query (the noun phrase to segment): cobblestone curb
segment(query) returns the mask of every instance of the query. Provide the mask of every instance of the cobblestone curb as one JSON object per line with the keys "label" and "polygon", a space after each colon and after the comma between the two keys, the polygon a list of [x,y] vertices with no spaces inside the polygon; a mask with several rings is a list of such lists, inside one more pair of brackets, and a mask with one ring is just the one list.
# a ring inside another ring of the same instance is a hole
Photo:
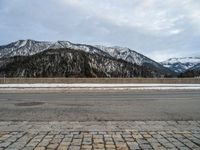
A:
{"label": "cobblestone curb", "polygon": [[31,149],[40,150],[50,149],[65,150],[77,150],[81,149],[86,150],[94,150],[98,149],[105,150],[111,150],[118,149],[116,150],[141,149],[154,149],[158,150],[165,149],[193,149],[200,150],[200,121],[139,121],[97,122],[69,122],[65,121],[61,122],[12,122],[14,121],[6,122],[1,121],[0,124],[0,150],[4,149],[9,150],[16,150],[20,149],[27,150]]}

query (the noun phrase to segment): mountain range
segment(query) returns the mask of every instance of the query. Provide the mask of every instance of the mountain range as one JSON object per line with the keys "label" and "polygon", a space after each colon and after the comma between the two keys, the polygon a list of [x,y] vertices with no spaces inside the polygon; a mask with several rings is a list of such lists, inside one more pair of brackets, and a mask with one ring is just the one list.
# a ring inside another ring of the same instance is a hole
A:
{"label": "mountain range", "polygon": [[3,58],[0,68],[0,76],[6,75],[8,77],[155,77],[160,76],[160,72],[156,70],[150,69],[146,67],[136,65],[136,64],[129,63],[123,60],[118,60],[114,58],[100,55],[95,53],[93,54],[85,52],[84,51],[65,48],[61,48],[57,49],[49,49],[31,56],[17,56],[9,58]]}
{"label": "mountain range", "polygon": [[45,50],[50,49],[68,48],[76,50],[81,50],[90,53],[95,54],[93,53],[99,54],[103,56],[113,57],[117,59],[121,59],[134,64],[141,65],[147,65],[153,66],[160,69],[166,69],[163,66],[156,62],[148,58],[143,55],[138,53],[135,51],[128,48],[120,47],[117,46],[113,47],[107,47],[98,45],[92,46],[93,45],[79,44],[75,44],[68,41],[47,42],[45,41],[24,40],[23,40],[21,40],[2,46],[0,46],[0,58],[4,57],[21,56],[27,56],[36,54]]}
{"label": "mountain range", "polygon": [[159,63],[135,51],[128,48],[116,46],[112,47],[108,47],[100,45],[75,44],[68,41],[46,42],[48,41],[38,41],[27,39],[29,40],[20,40],[6,45],[0,46],[0,76],[17,77],[153,77],[174,76],[185,71],[189,68],[191,68],[198,64],[198,58],[190,58],[196,61],[187,62],[182,60],[180,63],[178,59],[170,59],[164,62]]}

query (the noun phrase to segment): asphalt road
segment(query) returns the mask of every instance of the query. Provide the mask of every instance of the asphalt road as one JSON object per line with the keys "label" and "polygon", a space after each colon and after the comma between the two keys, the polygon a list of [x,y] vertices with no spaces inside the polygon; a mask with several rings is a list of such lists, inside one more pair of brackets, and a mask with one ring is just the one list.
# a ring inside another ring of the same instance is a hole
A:
{"label": "asphalt road", "polygon": [[88,92],[77,93],[79,92],[71,93],[39,93],[35,94],[31,93],[22,94],[22,93],[15,94],[11,93],[0,93],[0,120],[8,121],[11,120],[15,120],[19,121],[23,120],[30,121],[118,121],[147,120],[200,120],[200,91],[133,91],[128,92],[108,92],[110,93],[102,92]]}

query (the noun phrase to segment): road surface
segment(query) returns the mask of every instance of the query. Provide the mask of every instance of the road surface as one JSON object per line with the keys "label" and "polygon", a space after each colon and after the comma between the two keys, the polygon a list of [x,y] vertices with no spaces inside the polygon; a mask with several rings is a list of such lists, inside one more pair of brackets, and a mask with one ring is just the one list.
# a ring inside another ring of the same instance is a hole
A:
{"label": "road surface", "polygon": [[0,93],[0,121],[8,121],[12,120],[23,121],[23,120],[28,121],[132,121],[139,120],[143,121],[152,120],[200,120],[200,90],[188,91],[167,91],[146,90],[148,91],[112,92],[107,93],[105,92],[88,92],[55,93],[8,93]]}

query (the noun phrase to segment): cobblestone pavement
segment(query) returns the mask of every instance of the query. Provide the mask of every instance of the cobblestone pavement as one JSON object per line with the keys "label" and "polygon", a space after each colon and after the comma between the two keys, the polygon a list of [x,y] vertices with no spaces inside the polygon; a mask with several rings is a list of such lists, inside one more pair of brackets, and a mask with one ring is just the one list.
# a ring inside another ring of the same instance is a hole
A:
{"label": "cobblestone pavement", "polygon": [[116,149],[120,150],[137,149],[155,149],[159,150],[170,149],[170,150],[179,149],[183,150],[192,149],[200,150],[200,121],[125,121],[111,122],[107,121],[103,122],[69,122],[65,121],[61,122],[16,122],[11,121],[7,122],[0,122],[0,150],[4,149],[9,150],[20,149],[27,150],[31,149],[40,150],[48,149],[67,150],[77,150],[81,149],[86,150],[94,149],[109,150]]}

